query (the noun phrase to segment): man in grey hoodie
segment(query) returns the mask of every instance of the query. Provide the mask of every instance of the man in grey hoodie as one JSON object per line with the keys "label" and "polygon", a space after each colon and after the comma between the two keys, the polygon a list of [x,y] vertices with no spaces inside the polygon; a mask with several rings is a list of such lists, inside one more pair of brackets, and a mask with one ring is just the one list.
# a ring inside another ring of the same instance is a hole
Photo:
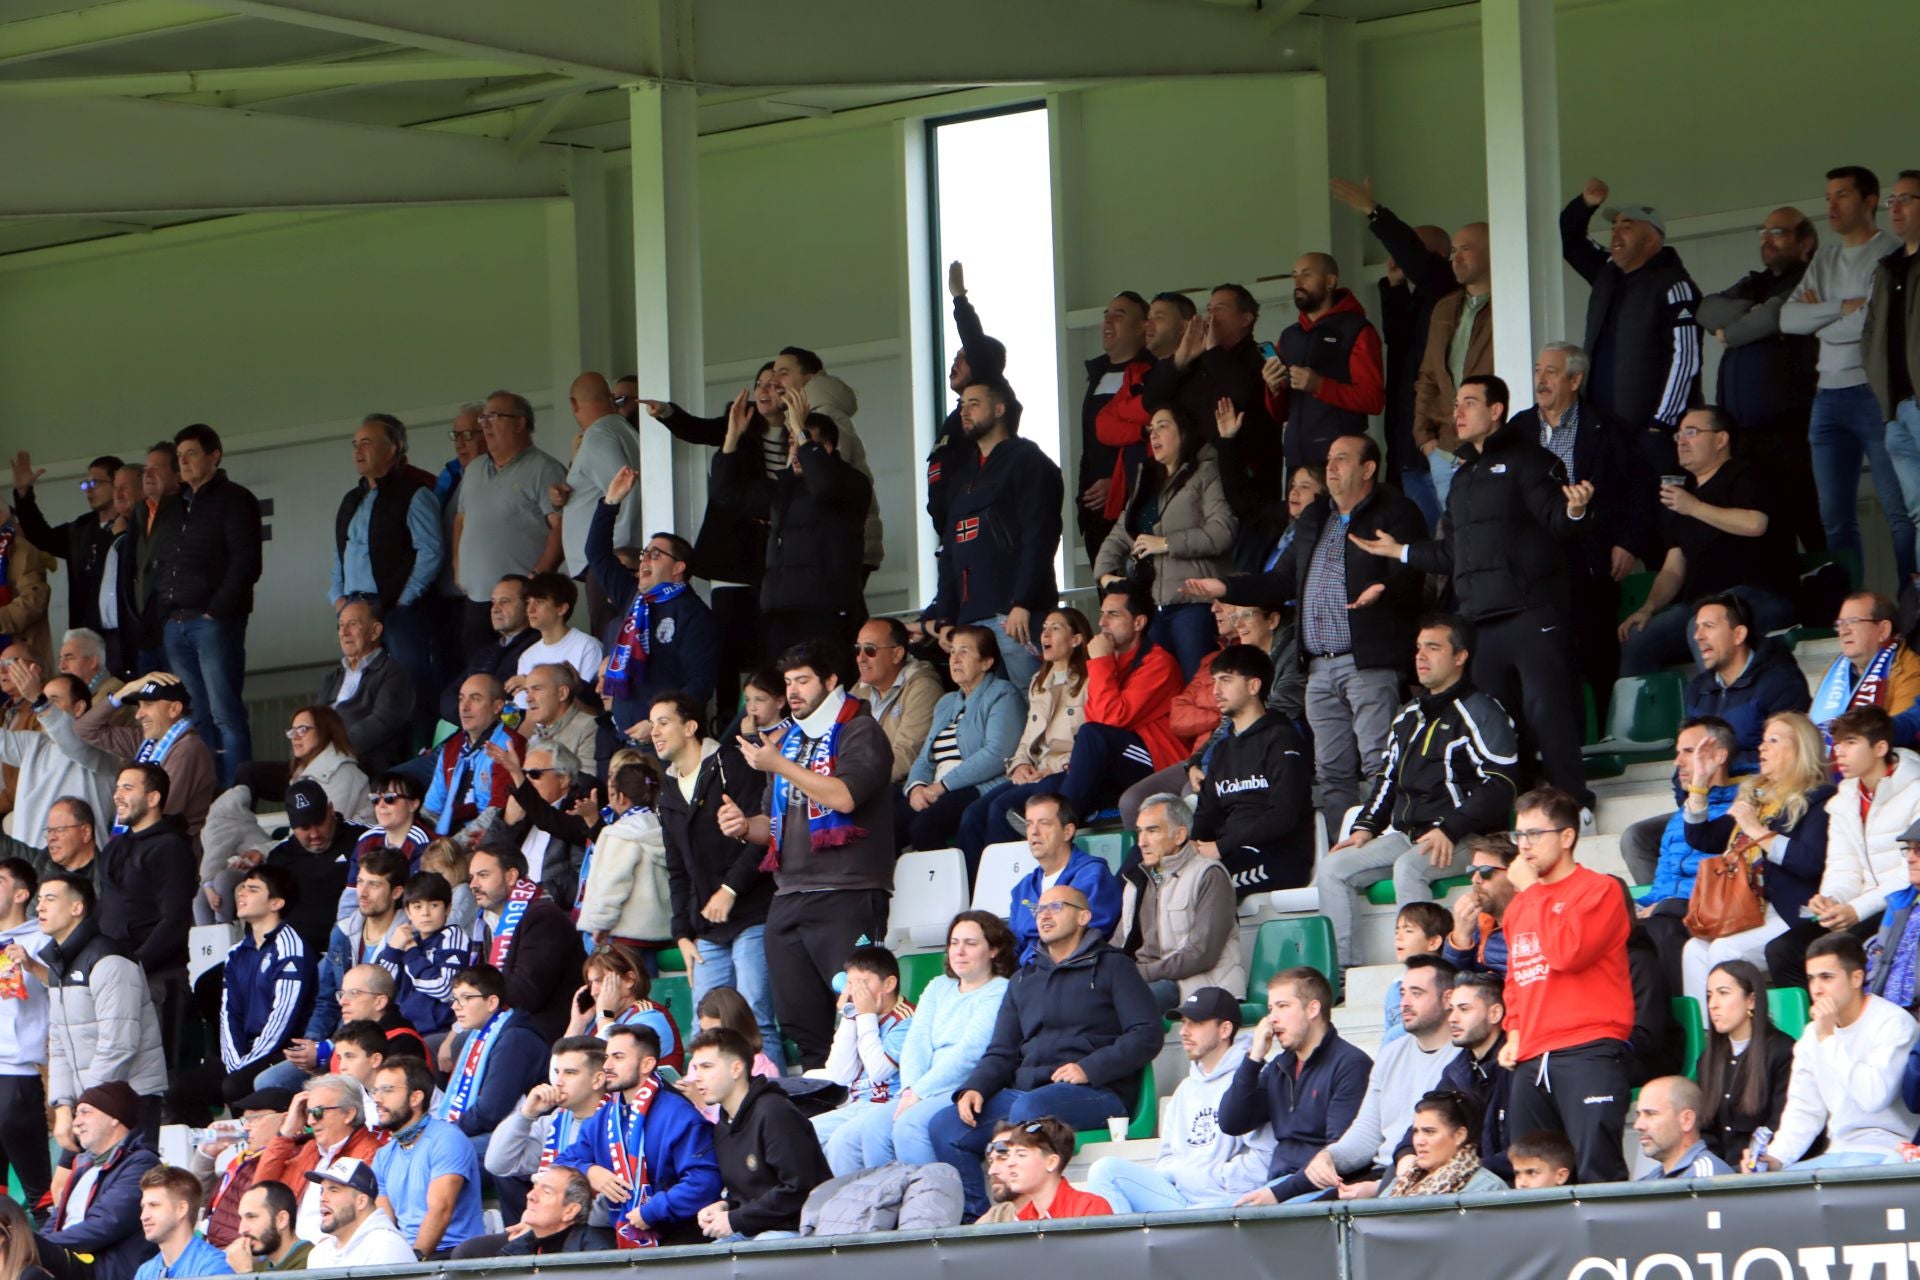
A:
{"label": "man in grey hoodie", "polygon": [[1802,280],[1801,288],[1780,308],[1781,332],[1818,335],[1818,382],[1809,429],[1819,507],[1829,550],[1864,555],[1857,514],[1858,477],[1864,454],[1891,531],[1900,583],[1914,581],[1916,571],[1915,529],[1886,445],[1886,424],[1862,363],[1861,340],[1874,272],[1880,260],[1896,250],[1900,243],[1875,225],[1881,187],[1875,174],[1861,165],[1845,165],[1828,171],[1826,193],[1829,224],[1838,238],[1817,250]]}
{"label": "man in grey hoodie", "polygon": [[[0,1166],[10,1168],[18,1178],[26,1205],[33,1206],[49,1187],[51,1172],[44,1118],[46,1099],[41,1073],[47,1062],[48,1034],[48,997],[44,983],[10,961],[0,961]],[[17,943],[25,952],[36,954],[48,942],[31,910],[39,880],[32,867],[19,858],[0,859],[0,949],[10,949]]]}

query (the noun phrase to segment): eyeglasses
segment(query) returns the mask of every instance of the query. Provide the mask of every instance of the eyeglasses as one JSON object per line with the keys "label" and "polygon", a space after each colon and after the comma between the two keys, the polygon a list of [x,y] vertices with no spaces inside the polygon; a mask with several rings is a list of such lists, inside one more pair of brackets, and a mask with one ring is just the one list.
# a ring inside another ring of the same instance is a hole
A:
{"label": "eyeglasses", "polygon": [[57,834],[80,829],[84,824],[65,824],[59,825],[49,824],[44,829],[45,833],[50,836]]}
{"label": "eyeglasses", "polygon": [[370,803],[377,805],[382,803],[389,804],[397,803],[412,798],[397,792],[371,793],[368,798]]}
{"label": "eyeglasses", "polygon": [[1867,626],[1876,625],[1877,620],[1869,617],[1842,617],[1834,620],[1833,624],[1834,630],[1847,629],[1858,626]]}
{"label": "eyeglasses", "polygon": [[617,407],[623,407],[630,404],[636,403],[639,398],[635,395],[624,395],[616,394],[613,398],[613,404]]}
{"label": "eyeglasses", "polygon": [[476,1001],[483,1001],[488,997],[476,992],[470,992],[465,994],[455,993],[450,998],[451,1003],[458,1004],[463,1004]]}
{"label": "eyeglasses", "polygon": [[1901,207],[1920,200],[1920,194],[1910,193],[1893,193],[1885,197],[1885,203],[1889,209]]}
{"label": "eyeglasses", "polygon": [[872,657],[884,650],[890,650],[901,647],[890,643],[880,644],[862,642],[852,645],[853,651],[856,655]]}
{"label": "eyeglasses", "polygon": [[314,733],[315,727],[308,725],[296,725],[285,731],[285,735],[290,741]]}
{"label": "eyeglasses", "polygon": [[80,480],[78,486],[82,492],[90,492],[97,488],[110,486],[110,481],[91,479]]}
{"label": "eyeglasses", "polygon": [[370,997],[376,993],[365,989],[343,988],[339,989],[338,996],[345,998],[365,998]]}
{"label": "eyeglasses", "polygon": [[1779,228],[1762,226],[1756,229],[1758,236],[1764,239],[1783,240],[1795,236],[1794,228]]}
{"label": "eyeglasses", "polygon": [[1076,904],[1065,902],[1041,902],[1032,907],[1032,913],[1037,917],[1042,915],[1051,914],[1069,909],[1078,910],[1082,909]]}
{"label": "eyeglasses", "polygon": [[1687,427],[1676,430],[1676,439],[1691,440],[1703,434],[1720,433],[1721,429],[1714,427]]}
{"label": "eyeglasses", "polygon": [[383,1098],[398,1094],[404,1095],[407,1091],[404,1086],[391,1084],[373,1086],[367,1092],[377,1098]]}
{"label": "eyeglasses", "polygon": [[504,420],[525,420],[526,415],[509,412],[488,411],[478,415],[478,420],[483,424]]}
{"label": "eyeglasses", "polygon": [[447,434],[449,439],[457,443],[462,442],[470,442],[481,437],[484,433],[476,428],[467,430],[450,430]]}
{"label": "eyeglasses", "polygon": [[1506,868],[1495,865],[1484,865],[1474,864],[1467,869],[1469,876],[1475,879],[1490,879],[1506,870]]}
{"label": "eyeglasses", "polygon": [[1512,830],[1505,834],[1517,845],[1530,845],[1542,840],[1547,836],[1573,828],[1556,828]]}
{"label": "eyeglasses", "polygon": [[678,557],[670,550],[648,546],[639,553],[639,558],[646,561],[659,560],[674,560]]}

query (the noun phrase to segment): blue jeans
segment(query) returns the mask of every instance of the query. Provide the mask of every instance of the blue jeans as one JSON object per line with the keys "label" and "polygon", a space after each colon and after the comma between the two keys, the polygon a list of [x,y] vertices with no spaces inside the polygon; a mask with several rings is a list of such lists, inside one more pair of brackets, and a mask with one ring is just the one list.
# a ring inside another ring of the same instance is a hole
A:
{"label": "blue jeans", "polygon": [[1039,631],[1045,616],[1030,617],[1028,625],[1032,650],[1010,639],[1006,633],[1006,614],[998,614],[979,623],[995,633],[1000,653],[1000,671],[1018,689],[1025,690],[1039,669],[1041,662],[1037,649]]}
{"label": "blue jeans", "polygon": [[221,787],[231,787],[236,768],[251,760],[250,726],[241,692],[245,669],[246,618],[218,620],[204,617],[165,623],[164,640],[169,666],[186,687],[192,701],[191,714],[195,729],[216,753]]}
{"label": "blue jeans", "polygon": [[414,684],[415,703],[411,721],[410,746],[425,742],[430,736],[438,719],[438,702],[442,681],[438,679],[433,644],[432,620],[425,601],[417,601],[411,605],[397,606],[387,613],[384,624],[383,644],[390,658],[408,671]]}
{"label": "blue jeans", "polygon": [[1432,484],[1436,495],[1439,511],[1445,512],[1452,479],[1458,464],[1457,455],[1436,447],[1426,459]]}
{"label": "blue jeans", "polygon": [[[1920,544],[1920,406],[1910,397],[1896,406],[1894,419],[1886,425],[1886,448],[1905,500],[1905,510],[1909,522],[1915,526],[1915,541]],[[1920,557],[1920,546],[1915,546],[1916,555]]]}
{"label": "blue jeans", "polygon": [[836,1177],[867,1168],[876,1168],[894,1161],[911,1165],[933,1163],[937,1158],[928,1135],[928,1127],[934,1117],[951,1104],[951,1095],[943,1093],[920,1099],[902,1115],[894,1116],[896,1102],[866,1105],[836,1129],[824,1145],[830,1167]]}
{"label": "blue jeans", "polygon": [[775,1019],[770,991],[764,941],[765,925],[756,924],[741,931],[731,943],[721,943],[702,938],[695,941],[700,962],[689,976],[693,1003],[696,1007],[707,992],[717,987],[730,987],[738,991],[753,1011],[763,1042],[763,1051],[776,1067],[785,1068],[782,1038]]}
{"label": "blue jeans", "polygon": [[1120,1157],[1103,1157],[1092,1164],[1082,1189],[1104,1197],[1115,1214],[1165,1212],[1193,1207],[1193,1203],[1164,1175],[1154,1169],[1140,1166]]}
{"label": "blue jeans", "polygon": [[1442,511],[1442,507],[1427,459],[1421,458],[1418,468],[1411,463],[1402,471],[1399,479],[1402,492],[1420,510],[1429,531],[1437,526]]}
{"label": "blue jeans", "polygon": [[[1654,615],[1642,630],[1631,635],[1621,648],[1621,675],[1626,676],[1644,675],[1689,660],[1698,662],[1692,639],[1692,603],[1684,602],[1670,605]],[[1729,592],[1744,601],[1753,615],[1756,627],[1762,634],[1792,625],[1796,618],[1793,603],[1770,592],[1740,585]]]}
{"label": "blue jeans", "polygon": [[1818,390],[1814,400],[1809,427],[1814,473],[1822,522],[1830,551],[1850,550],[1864,562],[1864,549],[1857,516],[1859,475],[1863,457],[1871,470],[1873,482],[1889,526],[1901,586],[1913,580],[1916,570],[1916,530],[1888,444],[1888,429],[1871,388],[1864,385]]}
{"label": "blue jeans", "polygon": [[1181,665],[1183,678],[1190,680],[1203,659],[1218,648],[1218,631],[1210,605],[1195,603],[1169,605],[1160,609],[1148,628],[1149,638],[1172,652]]}
{"label": "blue jeans", "polygon": [[306,1072],[289,1062],[283,1061],[268,1068],[255,1078],[255,1089],[284,1088],[298,1094],[304,1089],[309,1078]]}
{"label": "blue jeans", "polygon": [[1073,1084],[1050,1084],[1031,1091],[1004,1089],[986,1098],[972,1127],[965,1124],[951,1105],[939,1111],[929,1126],[929,1135],[937,1159],[956,1168],[966,1192],[965,1211],[967,1221],[978,1217],[989,1208],[983,1168],[984,1153],[997,1122],[1004,1119],[1020,1122],[1053,1115],[1076,1130],[1102,1128],[1109,1118],[1128,1114],[1128,1106],[1114,1090]]}

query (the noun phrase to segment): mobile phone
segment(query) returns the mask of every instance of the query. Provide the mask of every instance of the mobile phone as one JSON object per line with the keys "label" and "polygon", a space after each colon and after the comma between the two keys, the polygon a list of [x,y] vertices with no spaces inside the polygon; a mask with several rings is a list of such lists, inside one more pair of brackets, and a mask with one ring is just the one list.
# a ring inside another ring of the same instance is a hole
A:
{"label": "mobile phone", "polygon": [[1259,350],[1263,357],[1267,359],[1276,359],[1280,357],[1277,348],[1273,342],[1267,341],[1260,344]]}

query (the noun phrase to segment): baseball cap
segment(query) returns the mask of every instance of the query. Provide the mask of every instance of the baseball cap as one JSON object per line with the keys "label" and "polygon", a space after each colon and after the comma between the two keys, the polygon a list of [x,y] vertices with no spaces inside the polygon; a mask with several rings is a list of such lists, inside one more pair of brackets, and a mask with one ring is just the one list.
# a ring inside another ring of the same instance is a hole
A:
{"label": "baseball cap", "polygon": [[332,1183],[344,1186],[371,1197],[378,1196],[378,1183],[372,1167],[361,1159],[350,1157],[341,1157],[323,1170],[308,1171],[305,1176],[308,1181],[316,1183]]}
{"label": "baseball cap", "polygon": [[1610,221],[1623,217],[1628,219],[1647,223],[1664,235],[1666,231],[1663,217],[1653,206],[1637,205],[1610,206],[1602,210],[1603,216]]}
{"label": "baseball cap", "polygon": [[1242,1024],[1240,1002],[1226,989],[1210,986],[1197,989],[1190,994],[1176,1007],[1166,1012],[1168,1019],[1200,1021],[1229,1021],[1237,1028]]}
{"label": "baseball cap", "polygon": [[294,1095],[292,1090],[284,1088],[265,1087],[254,1091],[230,1105],[231,1113],[237,1117],[248,1111],[263,1111],[284,1112],[290,1109]]}
{"label": "baseball cap", "polygon": [[123,705],[144,702],[169,701],[178,702],[184,707],[191,707],[191,696],[185,682],[167,682],[148,680],[137,687],[120,691],[119,700]]}
{"label": "baseball cap", "polygon": [[325,791],[318,781],[303,778],[290,785],[286,793],[285,800],[289,826],[293,828],[311,827],[324,822],[329,802]]}
{"label": "baseball cap", "polygon": [[1920,843],[1920,821],[1916,821],[1898,836],[1898,843]]}

